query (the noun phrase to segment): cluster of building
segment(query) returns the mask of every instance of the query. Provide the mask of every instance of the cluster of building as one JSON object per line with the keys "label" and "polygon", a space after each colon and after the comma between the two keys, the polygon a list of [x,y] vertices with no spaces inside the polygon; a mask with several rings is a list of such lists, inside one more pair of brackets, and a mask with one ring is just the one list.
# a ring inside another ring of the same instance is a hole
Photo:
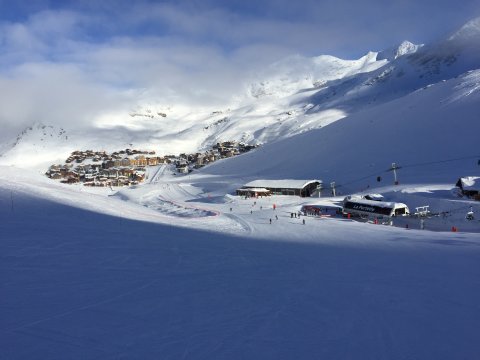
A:
{"label": "cluster of building", "polygon": [[104,151],[101,152],[89,150],[83,151],[75,151],[69,156],[64,164],[56,165],[52,165],[46,173],[49,178],[59,180],[63,183],[73,184],[76,183],[82,183],[86,186],[110,187],[115,186],[128,186],[137,184],[144,181],[146,172],[145,167],[156,165],[163,161],[163,158],[156,157],[154,152],[127,149],[109,154]]}
{"label": "cluster of building", "polygon": [[224,141],[226,142],[217,143],[211,147],[213,148],[202,153],[187,154],[183,153],[176,157],[166,156],[169,160],[175,164],[176,170],[179,173],[184,174],[188,173],[194,169],[200,168],[208,164],[216,161],[220,159],[233,157],[254,149],[259,145],[249,145],[241,142],[231,141]]}
{"label": "cluster of building", "polygon": [[[344,198],[342,203],[338,205],[327,205],[314,203],[302,205],[300,214],[316,216],[343,216],[354,219],[365,220],[370,220],[376,223],[388,224],[393,225],[393,218],[409,218],[420,219],[420,228],[424,229],[424,219],[433,216],[445,215],[450,212],[445,212],[433,214],[428,205],[416,207],[414,212],[410,212],[409,208],[405,203],[385,201],[381,194],[366,194],[364,195],[350,195]],[[295,180],[291,179],[279,180],[266,179],[251,181],[235,191],[237,195],[247,198],[251,197],[255,198],[274,195],[290,195],[304,197],[320,197],[323,189],[321,180],[312,179],[308,180]],[[456,186],[459,190],[459,195],[480,201],[480,176],[469,176],[458,179]],[[466,216],[466,220],[474,220],[474,214],[471,206]],[[455,226],[451,231],[456,231]]]}
{"label": "cluster of building", "polygon": [[231,141],[216,143],[210,150],[200,153],[160,156],[156,156],[154,151],[144,151],[133,149],[127,149],[111,153],[89,150],[72,152],[64,164],[50,166],[46,174],[49,178],[59,180],[65,184],[82,183],[86,186],[96,186],[103,187],[135,185],[144,181],[146,174],[146,167],[164,164],[172,164],[175,168],[177,173],[188,173],[193,170],[220,159],[235,156],[253,149],[257,146]]}

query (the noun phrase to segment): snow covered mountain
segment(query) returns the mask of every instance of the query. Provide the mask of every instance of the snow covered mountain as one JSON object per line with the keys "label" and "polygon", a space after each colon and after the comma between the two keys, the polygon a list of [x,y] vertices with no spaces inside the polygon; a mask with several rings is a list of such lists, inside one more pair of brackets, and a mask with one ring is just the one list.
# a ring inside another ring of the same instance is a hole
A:
{"label": "snow covered mountain", "polygon": [[278,98],[288,96],[300,91],[311,89],[321,88],[325,86],[327,82],[340,79],[375,70],[385,65],[386,61],[377,61],[377,53],[373,52],[369,52],[364,56],[357,60],[344,60],[332,56],[324,55],[312,58],[306,58],[298,55],[287,58],[273,64],[262,73],[256,76],[262,80],[251,85],[250,92],[253,97],[258,98],[270,96]]}
{"label": "snow covered mountain", "polygon": [[[410,183],[439,182],[453,183],[461,174],[475,174],[479,172],[480,151],[478,145],[480,102],[480,70],[474,70],[453,79],[420,89],[403,97],[360,111],[325,128],[313,130],[284,140],[268,144],[255,151],[233,159],[216,163],[202,170],[202,173],[245,179],[266,178],[318,178],[328,184],[333,181],[346,188],[344,192],[363,190],[367,188],[393,182],[393,174],[388,171],[393,161],[403,168],[398,172],[402,182]],[[378,175],[383,179],[377,183]]]}
{"label": "snow covered mountain", "polygon": [[416,45],[408,41],[404,41],[400,44],[392,48],[384,50],[378,53],[377,60],[382,60],[384,59],[390,61],[394,60],[402,56],[414,53],[424,45]]}
{"label": "snow covered mountain", "polygon": [[[479,19],[475,19],[447,38],[434,44],[419,46],[406,41],[398,46],[378,53],[371,52],[357,60],[344,60],[325,55],[312,58],[296,56],[279,61],[247,81],[244,97],[220,109],[211,108],[195,109],[172,105],[145,103],[126,113],[104,114],[96,119],[91,127],[82,129],[66,129],[68,137],[42,135],[49,125],[33,126],[1,149],[0,164],[34,167],[43,170],[51,163],[65,159],[74,150],[89,148],[96,150],[116,150],[120,148],[131,147],[153,150],[160,154],[202,151],[218,141],[236,140],[252,143],[270,143],[326,126],[338,120],[401,98],[427,86],[460,76],[468,71],[480,68],[480,40]],[[416,115],[412,114],[408,121],[420,121]],[[397,113],[403,109],[390,109]]]}

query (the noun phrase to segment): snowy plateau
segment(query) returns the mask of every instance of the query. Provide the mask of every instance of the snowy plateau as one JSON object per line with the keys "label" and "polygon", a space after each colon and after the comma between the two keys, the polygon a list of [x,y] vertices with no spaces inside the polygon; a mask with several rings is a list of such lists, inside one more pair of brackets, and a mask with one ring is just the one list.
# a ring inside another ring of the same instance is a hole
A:
{"label": "snowy plateau", "polygon": [[[480,175],[480,19],[473,20],[440,42],[420,46],[407,42],[378,53],[370,52],[358,60],[344,60],[329,56],[287,58],[272,65],[244,87],[244,95],[222,108],[191,108],[174,104],[142,103],[130,112],[101,115],[90,128],[69,129],[37,122],[0,147],[0,359],[480,359],[480,202],[461,195],[455,185],[460,177]],[[262,145],[246,154],[221,160],[185,175],[175,174],[168,164],[149,167],[145,183],[130,187],[96,188],[62,184],[43,175],[51,164],[64,161],[73,150],[115,151],[129,147],[155,151],[159,154],[203,151],[218,142],[231,140]],[[341,217],[294,216],[303,205],[336,206],[349,194],[381,194],[386,200],[406,203],[411,210],[428,205],[433,215],[421,220],[417,218],[394,219],[393,227]],[[320,197],[272,196],[255,199],[239,197],[234,192],[248,182],[260,179],[320,179],[325,187]],[[398,166],[395,186],[392,162]],[[474,212],[473,220],[465,219],[468,211]],[[335,197],[329,191],[335,181]]]}

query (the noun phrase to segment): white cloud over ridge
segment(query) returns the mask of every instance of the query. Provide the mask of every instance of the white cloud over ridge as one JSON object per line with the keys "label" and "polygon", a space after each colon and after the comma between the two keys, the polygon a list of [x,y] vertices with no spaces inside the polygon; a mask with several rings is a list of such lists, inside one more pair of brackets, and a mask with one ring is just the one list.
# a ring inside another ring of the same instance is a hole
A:
{"label": "white cloud over ridge", "polygon": [[[244,91],[244,85],[257,70],[283,57],[298,53],[313,55],[328,53],[341,56],[348,49],[360,57],[361,51],[376,50],[368,47],[385,41],[385,32],[380,31],[387,21],[398,27],[403,19],[370,19],[370,15],[408,11],[409,1],[387,8],[381,5],[359,14],[360,7],[349,2],[319,2],[306,0],[293,4],[287,1],[264,0],[253,5],[248,2],[230,1],[227,6],[218,1],[151,2],[105,1],[99,3],[95,1],[68,2],[62,7],[52,7],[49,1],[45,0],[15,18],[0,21],[0,123],[4,129],[20,128],[36,121],[67,126],[79,126],[90,123],[100,116],[113,111],[127,111],[143,100],[169,105],[177,103],[194,107],[227,105],[230,101]],[[469,5],[473,9],[480,1],[470,0]],[[397,40],[394,35],[388,39],[389,45]],[[0,1],[0,10],[7,5]],[[378,1],[370,0],[370,6]]]}

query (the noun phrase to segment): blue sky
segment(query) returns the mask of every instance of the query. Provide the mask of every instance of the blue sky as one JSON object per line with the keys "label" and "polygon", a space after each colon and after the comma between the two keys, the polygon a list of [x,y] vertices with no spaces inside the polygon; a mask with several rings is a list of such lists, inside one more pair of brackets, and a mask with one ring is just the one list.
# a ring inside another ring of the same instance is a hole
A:
{"label": "blue sky", "polygon": [[470,19],[480,15],[480,0],[467,0],[457,3],[450,0],[396,1],[368,0],[355,2],[342,0],[328,0],[324,1],[306,0],[293,1],[285,0],[268,0],[244,1],[236,0],[138,1],[111,0],[57,1],[39,0],[25,1],[0,0],[1,23],[18,23],[28,25],[32,18],[47,11],[57,13],[59,19],[70,15],[75,24],[75,31],[66,35],[89,41],[106,41],[117,36],[126,36],[134,38],[150,37],[172,38],[176,40],[220,47],[223,51],[234,51],[247,45],[261,44],[279,47],[284,51],[296,52],[308,55],[329,54],[347,58],[358,57],[368,49],[378,50],[405,39],[415,42],[429,42],[457,28]]}
{"label": "blue sky", "polygon": [[214,102],[220,103],[241,89],[240,82],[249,74],[287,56],[297,54],[308,56],[327,54],[349,59],[358,58],[370,50],[379,51],[406,39],[416,43],[428,43],[445,36],[471,19],[480,15],[480,0],[449,1],[443,0],[408,0],[389,2],[378,0],[353,1],[337,0],[316,1],[312,0],[244,0],[132,1],[116,0],[54,1],[42,0],[20,1],[0,0],[0,87],[10,89],[0,95],[0,124],[10,125],[29,122],[34,115],[40,121],[60,122],[74,112],[82,114],[83,118],[91,118],[100,112],[127,102],[137,93],[147,94],[152,99],[161,98],[198,105]]}

